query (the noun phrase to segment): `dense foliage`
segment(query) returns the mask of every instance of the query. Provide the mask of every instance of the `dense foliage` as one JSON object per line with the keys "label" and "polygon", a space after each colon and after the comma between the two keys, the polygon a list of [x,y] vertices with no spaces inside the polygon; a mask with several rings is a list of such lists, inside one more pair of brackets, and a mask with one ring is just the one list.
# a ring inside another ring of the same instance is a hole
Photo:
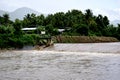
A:
{"label": "dense foliage", "polygon": [[79,10],[72,10],[65,13],[61,12],[56,13],[54,14],[50,14],[47,16],[41,15],[37,16],[34,14],[27,14],[21,22],[22,23],[21,26],[24,27],[42,26],[44,26],[46,31],[47,31],[48,34],[53,35],[57,35],[59,34],[58,29],[63,28],[61,29],[65,29],[65,31],[61,34],[66,35],[77,35],[94,36],[110,36],[115,37],[119,39],[120,36],[119,31],[120,33],[119,28],[120,27],[118,24],[118,27],[114,27],[113,25],[109,24],[109,20],[107,16],[103,16],[100,14],[97,16],[93,15],[92,11],[89,9],[87,9],[84,13]]}
{"label": "dense foliage", "polygon": [[[61,35],[86,36],[104,36],[115,37],[119,39],[120,41],[120,25],[119,23],[117,27],[112,26],[114,25],[109,24],[109,21],[107,16],[103,16],[100,14],[97,16],[93,15],[92,11],[89,9],[88,9],[83,13],[82,11],[78,10],[72,10],[65,13],[63,12],[59,12],[54,14],[50,14],[47,16],[42,15],[42,14],[37,16],[33,13],[34,14],[26,14],[23,20],[16,19],[14,22],[9,19],[9,15],[7,14],[2,15],[4,16],[0,16],[0,48],[18,47],[19,48],[23,47],[25,45],[33,45],[37,44],[38,41],[39,43],[40,36],[37,34],[35,33],[40,33],[40,31],[45,30],[47,35],[56,36],[54,35],[59,35],[60,33],[58,30],[59,29],[65,29],[65,31],[61,33],[62,34]],[[35,31],[31,31],[29,32],[33,34],[30,34],[26,33],[21,30],[22,28],[26,28],[24,27],[37,27],[37,30]]]}

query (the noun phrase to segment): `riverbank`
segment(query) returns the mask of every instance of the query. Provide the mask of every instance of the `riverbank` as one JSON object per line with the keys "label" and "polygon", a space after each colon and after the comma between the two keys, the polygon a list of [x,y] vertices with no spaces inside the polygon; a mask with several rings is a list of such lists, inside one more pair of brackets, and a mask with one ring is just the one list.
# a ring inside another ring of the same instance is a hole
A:
{"label": "riverbank", "polygon": [[101,36],[103,37],[93,36],[55,36],[54,38],[53,36],[53,41],[56,43],[95,43],[108,42],[118,42],[120,41],[116,38],[112,37],[105,37]]}
{"label": "riverbank", "polygon": [[90,52],[105,53],[118,53],[119,55],[120,51],[120,42],[114,42],[110,43],[58,43],[54,44],[54,46],[47,47],[44,49],[42,50],[45,51],[55,51],[70,52]]}
{"label": "riverbank", "polygon": [[53,45],[48,47],[42,46],[43,47],[38,46],[34,47],[36,46],[26,46],[21,49],[15,49],[11,50],[13,49],[9,50],[5,49],[6,50],[0,50],[0,52],[11,51],[17,51],[15,50],[20,51],[46,51],[50,52],[48,51],[59,52],[88,52],[95,53],[93,52],[98,53],[112,53],[117,54],[115,53],[120,54],[120,42],[113,42],[111,43],[56,43]]}

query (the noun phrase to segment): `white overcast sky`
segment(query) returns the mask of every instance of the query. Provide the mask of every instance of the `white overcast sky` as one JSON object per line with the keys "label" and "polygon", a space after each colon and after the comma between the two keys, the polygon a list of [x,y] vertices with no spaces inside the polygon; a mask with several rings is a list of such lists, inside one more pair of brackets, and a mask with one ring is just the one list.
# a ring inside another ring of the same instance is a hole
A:
{"label": "white overcast sky", "polygon": [[[102,14],[107,15],[111,20],[114,19],[120,18],[120,0],[0,0],[0,10],[3,10],[11,12],[17,9],[17,8],[26,7],[30,8],[42,13],[50,13],[61,12],[59,11],[65,12],[72,9],[76,9],[84,11],[84,10],[90,8],[88,9],[94,10],[92,11],[96,14],[100,14],[98,13]],[[113,11],[114,15],[110,13]]]}

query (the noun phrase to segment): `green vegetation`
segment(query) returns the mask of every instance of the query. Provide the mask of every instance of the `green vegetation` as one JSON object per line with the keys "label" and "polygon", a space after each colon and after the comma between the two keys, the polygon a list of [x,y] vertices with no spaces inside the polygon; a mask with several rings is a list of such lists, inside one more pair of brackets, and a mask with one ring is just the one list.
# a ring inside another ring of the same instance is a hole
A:
{"label": "green vegetation", "polygon": [[[10,47],[17,48],[21,48],[25,45],[35,45],[46,42],[43,40],[42,42],[41,37],[43,35],[40,35],[41,31],[46,31],[46,35],[43,36],[55,36],[59,35],[68,36],[101,36],[114,37],[120,40],[120,25],[119,23],[117,27],[112,26],[114,25],[109,24],[109,21],[107,16],[103,16],[100,14],[97,16],[93,15],[92,11],[89,9],[87,9],[84,13],[79,10],[72,10],[65,13],[63,12],[59,12],[54,14],[50,14],[47,16],[46,17],[43,15],[36,16],[35,14],[26,14],[23,20],[16,19],[14,22],[9,19],[9,15],[7,14],[2,15],[4,16],[0,16],[0,48],[12,48]],[[37,27],[37,30],[33,31],[28,31],[27,33],[21,30],[23,28],[27,28],[25,27],[29,28],[33,27]],[[65,31],[61,33],[61,32],[58,31],[58,29],[65,29]],[[67,41],[70,42],[72,41]]]}

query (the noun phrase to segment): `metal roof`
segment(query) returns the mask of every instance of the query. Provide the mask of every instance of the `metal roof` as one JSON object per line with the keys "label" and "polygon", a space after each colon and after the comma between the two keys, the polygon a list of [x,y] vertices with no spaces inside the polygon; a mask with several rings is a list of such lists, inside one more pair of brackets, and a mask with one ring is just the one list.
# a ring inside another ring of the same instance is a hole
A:
{"label": "metal roof", "polygon": [[65,29],[58,29],[59,32],[61,32],[65,31]]}
{"label": "metal roof", "polygon": [[21,30],[25,31],[26,30],[36,30],[38,28],[22,28]]}

